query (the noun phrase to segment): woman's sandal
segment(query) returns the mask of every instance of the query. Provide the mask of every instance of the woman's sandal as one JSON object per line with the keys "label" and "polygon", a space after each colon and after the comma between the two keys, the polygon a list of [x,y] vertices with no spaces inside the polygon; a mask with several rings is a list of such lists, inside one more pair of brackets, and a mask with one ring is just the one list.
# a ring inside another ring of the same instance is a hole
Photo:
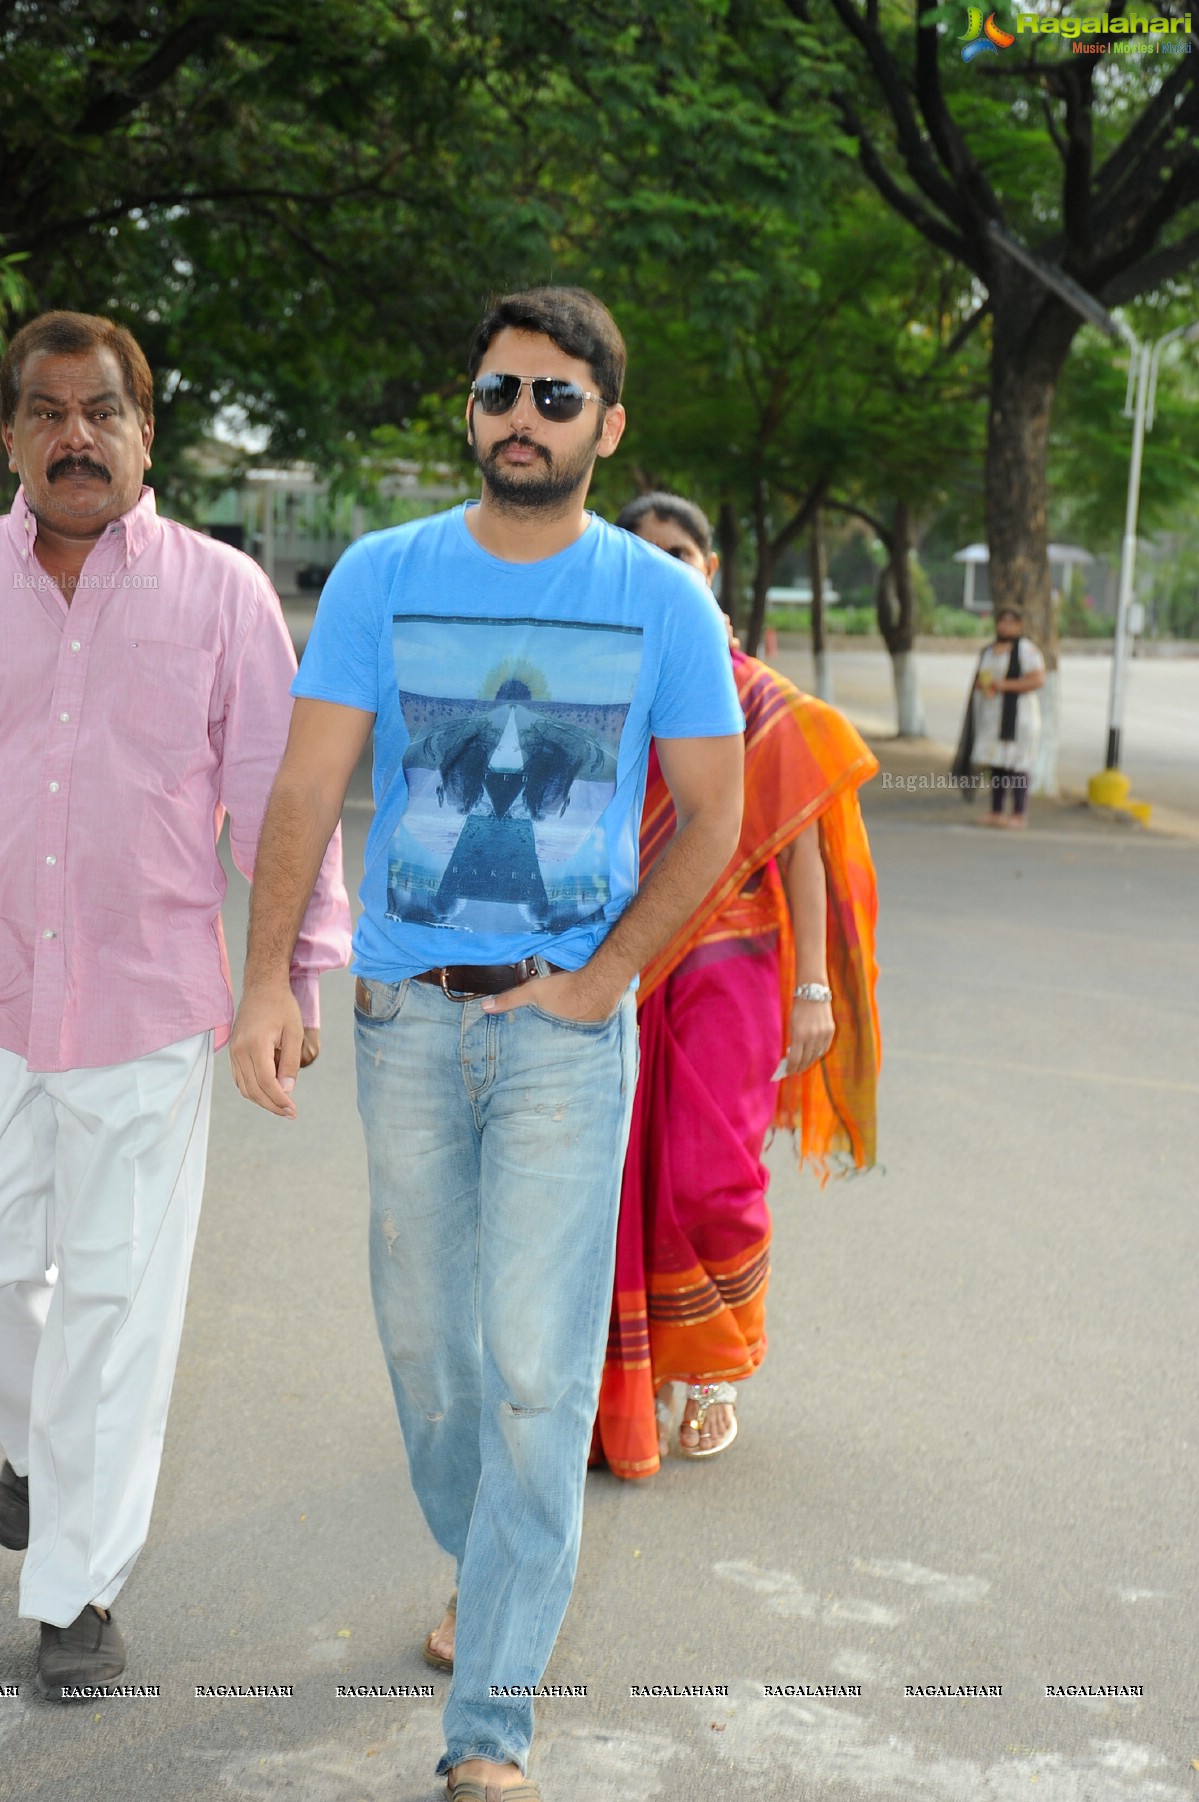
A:
{"label": "woman's sandal", "polygon": [[[735,1409],[737,1394],[734,1386],[728,1382],[688,1384],[686,1392],[687,1400],[683,1412],[683,1424],[701,1433],[708,1410],[717,1405],[727,1405]],[[717,1443],[702,1449],[697,1445],[690,1448],[679,1441],[679,1454],[688,1458],[702,1458],[712,1456],[726,1449],[737,1436],[738,1425],[735,1410],[727,1431]]]}
{"label": "woman's sandal", "polygon": [[[432,1642],[436,1629],[433,1629],[427,1637],[422,1648],[422,1656],[425,1662],[433,1668],[446,1673],[452,1673],[454,1668],[453,1659],[447,1658],[433,1649]],[[446,1612],[456,1618],[457,1604],[457,1591],[455,1590],[446,1604]]]}
{"label": "woman's sandal", "polygon": [[542,1802],[541,1792],[537,1784],[528,1779],[514,1786],[504,1787],[489,1783],[485,1784],[476,1779],[461,1779],[455,1782],[452,1777],[447,1777],[447,1794],[450,1802]]}

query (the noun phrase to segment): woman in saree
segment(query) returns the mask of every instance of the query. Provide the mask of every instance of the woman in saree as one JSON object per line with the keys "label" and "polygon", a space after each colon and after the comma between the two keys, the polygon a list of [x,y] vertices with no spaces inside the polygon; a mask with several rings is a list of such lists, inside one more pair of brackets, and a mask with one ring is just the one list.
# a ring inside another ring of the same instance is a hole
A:
{"label": "woman in saree", "polygon": [[[856,791],[879,767],[866,745],[837,710],[806,696],[730,642],[746,724],[745,815],[738,850],[700,910],[642,973],[638,999],[641,1069],[623,1181],[613,1311],[592,1455],[623,1479],[650,1477],[670,1449],[693,1459],[723,1451],[737,1435],[736,1388],[758,1368],[766,1351],[765,1307],[771,1228],[762,1150],[768,1130],[786,1127],[823,1182],[831,1164],[862,1169],[874,1163],[876,1082],[880,1055],[874,963],[875,879]],[[677,496],[650,493],[629,504],[616,521],[685,562],[709,584],[717,566],[708,521],[697,507]],[[651,761],[641,832],[642,877],[674,833],[673,807],[655,757]],[[674,1438],[680,1390],[682,1418]]]}

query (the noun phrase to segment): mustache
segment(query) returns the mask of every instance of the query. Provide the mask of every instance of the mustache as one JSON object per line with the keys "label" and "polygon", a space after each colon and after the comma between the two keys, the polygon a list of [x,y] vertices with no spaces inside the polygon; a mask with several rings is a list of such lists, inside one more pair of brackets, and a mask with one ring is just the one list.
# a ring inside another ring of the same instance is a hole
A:
{"label": "mustache", "polygon": [[52,464],[47,471],[48,482],[53,483],[63,475],[74,472],[90,473],[107,482],[111,483],[111,473],[106,467],[94,460],[84,456],[65,456]]}
{"label": "mustache", "polygon": [[520,446],[533,450],[548,466],[552,468],[552,456],[547,447],[529,438],[517,434],[513,434],[497,443],[487,455],[487,462],[497,461],[500,453],[510,446]]}

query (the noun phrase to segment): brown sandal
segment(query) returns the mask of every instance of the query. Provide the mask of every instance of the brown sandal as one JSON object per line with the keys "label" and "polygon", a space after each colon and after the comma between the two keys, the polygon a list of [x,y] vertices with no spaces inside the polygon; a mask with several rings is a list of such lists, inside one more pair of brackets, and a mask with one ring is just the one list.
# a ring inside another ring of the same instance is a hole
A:
{"label": "brown sandal", "polygon": [[[446,1673],[452,1673],[454,1668],[453,1659],[445,1657],[433,1649],[432,1642],[436,1628],[427,1636],[422,1649],[422,1656],[425,1662],[433,1668]],[[456,1618],[457,1606],[457,1591],[455,1590],[446,1604],[446,1612]]]}

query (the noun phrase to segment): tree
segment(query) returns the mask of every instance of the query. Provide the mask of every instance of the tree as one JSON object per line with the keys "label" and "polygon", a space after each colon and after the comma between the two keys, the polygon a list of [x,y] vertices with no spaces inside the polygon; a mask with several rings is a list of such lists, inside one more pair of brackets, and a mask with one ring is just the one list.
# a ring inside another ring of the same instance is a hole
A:
{"label": "tree", "polygon": [[[831,95],[841,127],[856,141],[862,170],[889,206],[922,235],[973,273],[987,293],[991,352],[986,475],[987,522],[994,596],[1023,605],[1053,668],[1057,662],[1046,553],[1047,454],[1054,392],[1082,317],[1005,252],[994,227],[1023,242],[1108,308],[1154,295],[1199,258],[1199,76],[1195,56],[1116,56],[1127,37],[1089,35],[1087,44],[1105,45],[1108,55],[1072,53],[1053,12],[1020,15],[1010,44],[965,66],[954,52],[968,15],[957,4],[915,14],[910,24],[875,0],[782,1],[803,22],[829,17],[849,53],[849,75]],[[1182,25],[1184,13],[1168,0],[1162,14]]]}
{"label": "tree", "polygon": [[[969,291],[945,258],[923,246],[847,170],[833,198],[827,186],[806,219],[770,212],[754,229],[739,215],[737,245],[680,288],[675,270],[659,270],[662,292],[648,295],[631,315],[630,446],[643,486],[681,486],[703,499],[719,523],[725,571],[745,520],[754,558],[751,600],[743,614],[735,580],[722,590],[749,650],[761,641],[768,592],[781,556],[811,528],[821,509],[861,517],[888,551],[878,598],[879,623],[893,660],[901,733],[922,732],[914,663],[915,605],[910,572],[911,551],[942,500],[980,456],[979,399],[982,390]],[[668,274],[676,275],[673,310],[664,285]]]}
{"label": "tree", "polygon": [[485,89],[497,47],[471,37],[450,5],[406,6],[395,0],[326,0],[311,8],[277,0],[169,5],[150,0],[27,0],[0,9],[0,49],[6,92],[0,123],[0,244],[23,276],[23,291],[8,296],[14,327],[31,312],[54,306],[108,312],[134,326],[159,380],[157,467],[178,477],[180,451],[225,404],[270,430],[275,455],[353,455],[373,425],[414,411],[430,387],[461,367],[462,343],[482,291],[541,234],[506,198],[502,156],[494,169],[480,150],[490,132],[510,130]]}

